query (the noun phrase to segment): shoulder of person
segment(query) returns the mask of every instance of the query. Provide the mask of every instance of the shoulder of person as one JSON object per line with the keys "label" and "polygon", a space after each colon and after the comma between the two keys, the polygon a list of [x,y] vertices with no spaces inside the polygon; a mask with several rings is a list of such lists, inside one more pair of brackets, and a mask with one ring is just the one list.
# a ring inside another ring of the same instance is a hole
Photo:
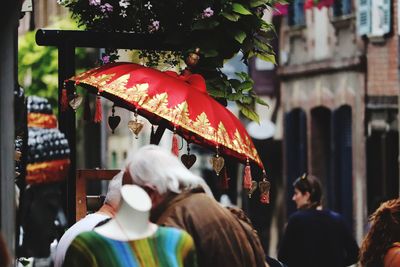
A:
{"label": "shoulder of person", "polygon": [[251,220],[248,217],[242,209],[237,207],[227,206],[229,207],[222,207],[230,211],[235,217],[241,221],[246,223],[252,226]]}
{"label": "shoulder of person", "polygon": [[174,227],[166,226],[158,226],[158,232],[162,234],[173,235],[181,236],[182,235],[188,235],[188,234],[185,230]]}
{"label": "shoulder of person", "polygon": [[384,267],[395,267],[400,266],[400,242],[397,242],[393,244],[393,245],[387,252],[384,258]]}
{"label": "shoulder of person", "polygon": [[334,211],[327,209],[326,211],[329,216],[334,219],[338,220],[342,220],[345,218],[342,215]]}
{"label": "shoulder of person", "polygon": [[297,221],[301,221],[309,218],[314,216],[312,210],[298,210],[289,216],[289,218],[288,222],[292,222],[292,223]]}

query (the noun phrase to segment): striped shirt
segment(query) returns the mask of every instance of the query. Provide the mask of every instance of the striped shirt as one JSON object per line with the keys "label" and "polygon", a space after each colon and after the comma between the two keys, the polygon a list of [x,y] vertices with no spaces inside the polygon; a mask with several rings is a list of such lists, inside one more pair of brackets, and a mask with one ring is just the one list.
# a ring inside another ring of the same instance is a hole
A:
{"label": "striped shirt", "polygon": [[94,231],[86,232],[82,233],[75,238],[68,249],[65,258],[63,267],[134,267],[138,266],[143,267],[166,267],[197,266],[197,262],[194,244],[192,237],[184,231],[175,228],[165,227],[158,227],[155,234],[147,238],[129,241],[120,241],[103,236]]}

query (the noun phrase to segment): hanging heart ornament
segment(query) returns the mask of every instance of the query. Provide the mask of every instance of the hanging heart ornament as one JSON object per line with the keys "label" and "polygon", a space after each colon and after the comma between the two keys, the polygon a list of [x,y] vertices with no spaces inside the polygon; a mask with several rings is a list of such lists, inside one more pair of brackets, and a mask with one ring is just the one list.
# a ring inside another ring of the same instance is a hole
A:
{"label": "hanging heart ornament", "polygon": [[119,124],[121,120],[121,117],[117,115],[118,116],[109,116],[108,119],[108,123],[110,128],[111,128],[113,134],[114,132],[114,131],[117,127]]}
{"label": "hanging heart ornament", "polygon": [[258,183],[257,182],[253,180],[251,184],[251,188],[249,190],[248,195],[250,199],[251,197],[251,196],[257,188],[258,187]]}
{"label": "hanging heart ornament", "polygon": [[183,163],[186,167],[186,168],[190,169],[194,164],[195,163],[197,158],[196,157],[194,154],[183,154],[181,157],[182,164]]}
{"label": "hanging heart ornament", "polygon": [[83,97],[81,95],[77,94],[75,95],[74,95],[72,99],[69,102],[69,104],[74,111],[76,111],[79,106],[80,106],[83,100]]}
{"label": "hanging heart ornament", "polygon": [[144,123],[138,120],[132,120],[128,122],[128,127],[136,137],[137,140],[138,136],[138,135],[142,129],[144,125]]}
{"label": "hanging heart ornament", "polygon": [[270,192],[271,184],[267,179],[263,179],[263,180],[259,182],[260,194],[260,202],[266,204],[268,204],[270,201]]}
{"label": "hanging heart ornament", "polygon": [[213,168],[217,175],[219,175],[220,172],[224,166],[224,158],[219,156],[220,155],[217,155],[211,158],[211,163]]}

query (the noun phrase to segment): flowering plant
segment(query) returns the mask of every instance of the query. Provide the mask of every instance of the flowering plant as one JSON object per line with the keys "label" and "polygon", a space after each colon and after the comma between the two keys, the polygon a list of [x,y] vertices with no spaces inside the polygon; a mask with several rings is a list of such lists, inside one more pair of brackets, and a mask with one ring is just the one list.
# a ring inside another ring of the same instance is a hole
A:
{"label": "flowering plant", "polygon": [[[200,73],[206,78],[208,92],[214,97],[237,102],[243,114],[253,120],[258,120],[258,116],[254,111],[254,103],[266,104],[253,92],[251,79],[246,75],[239,75],[239,79],[229,79],[221,71],[224,61],[232,57],[240,51],[243,55],[243,62],[247,63],[248,59],[254,56],[270,62],[275,63],[274,53],[268,41],[273,31],[273,26],[262,19],[263,11],[267,8],[272,8],[278,0],[207,0],[203,1],[183,0],[141,0],[137,1],[129,0],[58,0],[60,4],[69,8],[73,17],[78,20],[79,24],[89,30],[127,32],[150,34],[155,34],[159,33],[165,35],[166,41],[176,44],[185,44],[186,47],[190,47],[189,51],[175,52],[160,54],[147,51],[142,52],[141,56],[146,56],[148,65],[157,65],[158,61],[163,60],[175,64],[197,48],[200,54],[200,59],[193,71]],[[112,61],[115,57],[114,53],[103,56],[104,61]]]}

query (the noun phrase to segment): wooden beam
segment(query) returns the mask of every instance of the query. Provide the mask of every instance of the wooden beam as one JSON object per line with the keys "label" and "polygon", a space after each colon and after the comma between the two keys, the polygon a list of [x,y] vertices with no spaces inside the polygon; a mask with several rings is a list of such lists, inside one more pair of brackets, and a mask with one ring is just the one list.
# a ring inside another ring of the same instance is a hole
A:
{"label": "wooden beam", "polygon": [[[65,212],[70,226],[75,222],[75,214],[76,210],[75,203],[75,195],[76,179],[75,175],[76,169],[76,149],[75,112],[70,108],[63,112],[61,112],[61,101],[58,101],[58,114],[59,130],[64,133],[68,141],[70,149],[70,168],[68,176],[62,187],[63,207]],[[67,41],[58,47],[58,77],[59,92],[57,96],[61,99],[64,80],[74,75],[75,73],[75,47],[70,45]],[[66,88],[72,93],[73,88]]]}
{"label": "wooden beam", "polygon": [[[49,30],[39,29],[36,33],[36,43],[41,46],[55,46],[59,47],[66,43],[71,46],[76,47],[108,48],[129,49],[163,50],[166,51],[180,51],[189,48],[188,44],[174,43],[169,42],[167,36],[162,34],[144,34],[130,33],[108,32],[79,31],[67,30]],[[189,36],[182,35],[182,40],[191,40]]]}
{"label": "wooden beam", "polygon": [[87,170],[76,170],[76,197],[75,201],[76,205],[76,222],[86,216],[87,210],[87,201],[86,186],[88,180],[94,180],[98,181],[105,180],[111,180],[114,176],[120,172],[120,170],[104,170],[91,169]]}

